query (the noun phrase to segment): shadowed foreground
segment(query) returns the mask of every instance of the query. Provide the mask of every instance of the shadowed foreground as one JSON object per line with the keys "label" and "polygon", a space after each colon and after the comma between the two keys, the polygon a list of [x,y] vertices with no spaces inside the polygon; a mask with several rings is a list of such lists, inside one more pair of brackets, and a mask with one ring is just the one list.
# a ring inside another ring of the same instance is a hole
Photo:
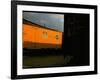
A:
{"label": "shadowed foreground", "polygon": [[[50,49],[45,50],[47,49],[43,49],[37,50],[38,49],[30,50],[24,49],[23,56],[23,68],[32,68],[47,67],[52,67],[61,66],[70,65],[71,62],[72,64],[71,59],[72,61],[72,56],[68,55],[65,55],[60,52],[62,51],[58,49],[58,53],[57,51],[56,53],[57,49],[54,50]],[[50,51],[52,51],[51,53],[50,55]]]}

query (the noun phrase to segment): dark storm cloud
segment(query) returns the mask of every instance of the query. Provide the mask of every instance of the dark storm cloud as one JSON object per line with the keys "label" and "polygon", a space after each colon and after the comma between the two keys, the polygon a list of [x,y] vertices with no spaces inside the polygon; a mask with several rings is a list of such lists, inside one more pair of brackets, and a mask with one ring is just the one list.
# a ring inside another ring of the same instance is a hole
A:
{"label": "dark storm cloud", "polygon": [[58,30],[63,32],[64,24],[64,15],[60,14],[55,14],[41,13],[28,12],[24,12],[23,14],[23,18],[34,23],[47,27],[53,29]]}

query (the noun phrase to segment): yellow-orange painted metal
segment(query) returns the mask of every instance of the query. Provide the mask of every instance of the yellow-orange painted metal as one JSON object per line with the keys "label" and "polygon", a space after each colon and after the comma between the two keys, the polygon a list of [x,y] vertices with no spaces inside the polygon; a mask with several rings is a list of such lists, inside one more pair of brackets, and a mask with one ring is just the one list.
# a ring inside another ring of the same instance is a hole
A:
{"label": "yellow-orange painted metal", "polygon": [[48,48],[61,47],[62,43],[62,32],[50,29],[45,28],[35,24],[31,24],[33,25],[23,23],[23,34],[22,32],[23,38],[23,47],[26,48]]}

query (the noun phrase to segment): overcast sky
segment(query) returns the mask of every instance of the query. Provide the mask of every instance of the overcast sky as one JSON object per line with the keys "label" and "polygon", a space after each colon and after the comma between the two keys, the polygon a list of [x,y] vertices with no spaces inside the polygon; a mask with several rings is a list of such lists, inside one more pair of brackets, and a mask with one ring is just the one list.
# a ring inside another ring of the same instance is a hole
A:
{"label": "overcast sky", "polygon": [[32,22],[40,25],[43,26],[53,29],[63,32],[64,30],[64,15],[62,14],[57,14],[45,13],[41,13],[27,12],[23,12],[23,17],[24,19]]}

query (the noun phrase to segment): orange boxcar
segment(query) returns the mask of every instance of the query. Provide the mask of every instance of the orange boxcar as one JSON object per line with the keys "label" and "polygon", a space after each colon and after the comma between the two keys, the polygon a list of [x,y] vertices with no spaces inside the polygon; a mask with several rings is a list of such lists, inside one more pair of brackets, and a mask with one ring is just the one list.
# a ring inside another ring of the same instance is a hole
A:
{"label": "orange boxcar", "polygon": [[59,31],[52,29],[48,29],[50,28],[45,27],[35,24],[28,22],[27,23],[23,23],[23,48],[32,49],[48,48],[61,48],[62,44],[62,37],[63,33]]}

